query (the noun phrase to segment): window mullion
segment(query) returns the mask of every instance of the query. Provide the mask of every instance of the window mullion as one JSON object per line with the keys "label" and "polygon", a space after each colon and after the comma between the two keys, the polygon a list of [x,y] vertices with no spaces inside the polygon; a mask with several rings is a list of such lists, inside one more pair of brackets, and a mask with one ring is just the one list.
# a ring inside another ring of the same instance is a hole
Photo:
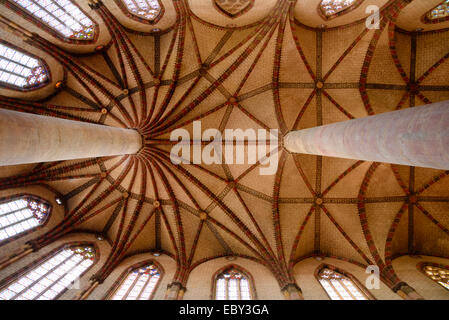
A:
{"label": "window mullion", "polygon": [[26,80],[26,77],[25,77],[21,75],[19,75],[7,70],[1,69],[1,71],[7,73],[11,76],[11,75],[22,78]]}
{"label": "window mullion", "polygon": [[15,222],[3,227],[0,227],[0,231],[2,231],[3,230],[11,227],[26,221],[33,219],[35,217],[31,217],[29,218],[28,218],[18,221]]}
{"label": "window mullion", "polygon": [[[82,26],[84,27],[88,27],[86,26],[79,21],[77,21],[75,17],[63,7],[58,3],[56,1],[53,3],[68,15],[74,20]],[[63,24],[70,29],[64,22]]]}
{"label": "window mullion", "polygon": [[139,300],[146,288],[149,284],[152,278],[152,277],[150,274],[149,277],[144,285],[136,298],[136,300]]}
{"label": "window mullion", "polygon": [[236,279],[237,281],[237,293],[238,293],[237,295],[239,300],[242,300],[241,289],[241,279]]}
{"label": "window mullion", "polygon": [[[49,270],[43,275],[33,282],[32,282],[28,287],[27,286],[9,300],[14,300],[18,297],[22,295],[26,290],[32,287],[41,280],[45,277],[50,274],[59,267],[70,259],[76,254],[74,252],[72,255],[68,257],[57,265],[51,269]],[[41,266],[54,257],[53,257],[48,260],[42,263],[24,276],[32,272],[37,268]]]}
{"label": "window mullion", "polygon": [[343,300],[345,299],[343,297],[334,285],[331,280],[326,280],[334,290],[342,301]]}
{"label": "window mullion", "polygon": [[67,271],[61,276],[57,279],[58,280],[53,281],[53,284],[49,286],[43,291],[34,298],[34,300],[36,300],[40,297],[51,288],[56,284],[63,278],[73,270],[81,264],[84,260],[84,258],[77,263],[77,264]]}
{"label": "window mullion", "polygon": [[122,300],[126,300],[126,299],[129,295],[133,289],[139,279],[140,279],[141,275],[139,274],[133,282],[132,284],[126,293],[122,298]]}
{"label": "window mullion", "polygon": [[[39,3],[34,0],[32,2],[37,6],[47,13],[50,16],[54,19],[56,20],[63,25],[68,28],[68,27],[65,22],[64,22],[57,17],[46,9],[47,8],[42,7]],[[46,22],[39,18],[41,21],[46,23],[47,24]],[[55,4],[55,2],[52,3]],[[73,18],[71,15],[70,16]],[[69,29],[72,31],[70,28]]]}
{"label": "window mullion", "polygon": [[[19,62],[20,61],[13,60],[5,56],[0,56],[1,59],[6,60],[10,62],[14,63],[23,67],[31,70],[33,68],[30,68],[30,67]],[[23,207],[25,208],[29,207],[27,206]],[[18,210],[20,210],[19,208]]]}
{"label": "window mullion", "polygon": [[[340,285],[344,288],[345,292],[346,290],[352,298],[353,300],[357,300],[357,298],[353,295],[349,289],[343,281],[340,281]],[[351,280],[346,280],[349,281]]]}
{"label": "window mullion", "polygon": [[229,279],[227,278],[225,278],[225,300],[229,300]]}
{"label": "window mullion", "polygon": [[[24,207],[16,210],[5,212],[7,213],[0,214],[0,217],[6,216],[10,214],[16,213],[28,208],[27,206]],[[1,68],[0,69],[0,70],[11,74],[12,73],[8,71]],[[3,58],[4,57],[0,57],[2,60]],[[22,75],[21,77],[23,77]]]}

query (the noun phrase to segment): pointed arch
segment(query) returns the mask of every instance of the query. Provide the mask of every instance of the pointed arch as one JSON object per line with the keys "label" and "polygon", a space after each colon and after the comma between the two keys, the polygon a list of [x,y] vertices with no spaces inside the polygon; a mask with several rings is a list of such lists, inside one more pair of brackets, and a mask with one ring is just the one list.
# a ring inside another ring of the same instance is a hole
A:
{"label": "pointed arch", "polygon": [[212,283],[213,283],[212,287],[211,300],[257,300],[256,292],[253,278],[250,273],[240,266],[232,264],[218,270],[213,276]]}
{"label": "pointed arch", "polygon": [[441,286],[447,290],[449,290],[449,266],[437,263],[427,262],[422,262],[417,265],[418,270],[420,271],[429,278],[433,281],[437,283]]}
{"label": "pointed arch", "polygon": [[315,276],[331,300],[375,300],[374,296],[351,274],[334,266],[322,264],[316,269]]}
{"label": "pointed arch", "polygon": [[28,194],[18,194],[0,199],[0,246],[10,242],[33,232],[43,227],[48,221],[52,211],[52,206],[48,201],[36,196]]}
{"label": "pointed arch", "polygon": [[153,25],[159,22],[162,18],[165,12],[165,8],[163,4],[160,0],[115,0],[116,5],[120,8],[125,15],[134,20],[147,24],[151,24]]}
{"label": "pointed arch", "polygon": [[76,3],[71,0],[47,0],[44,2],[36,0],[6,0],[1,2],[8,8],[14,11],[27,20],[32,22],[43,30],[65,42],[80,44],[90,44],[95,43],[98,37],[98,24],[85,13]]}
{"label": "pointed arch", "polygon": [[0,39],[0,86],[9,89],[20,91],[29,91],[38,89],[43,87],[50,83],[51,78],[49,69],[45,61],[4,40]]}
{"label": "pointed arch", "polygon": [[318,7],[318,11],[321,17],[325,20],[330,20],[342,15],[346,14],[360,6],[364,0],[322,0]]}
{"label": "pointed arch", "polygon": [[107,300],[152,300],[164,275],[164,271],[160,264],[152,260],[146,260],[148,261],[141,262],[130,267],[122,273],[106,295],[104,299]]}
{"label": "pointed arch", "polygon": [[423,16],[422,21],[427,24],[432,24],[444,22],[449,21],[449,0],[444,0],[444,1],[429,11]]}
{"label": "pointed arch", "polygon": [[54,250],[0,282],[0,300],[56,300],[64,293],[98,261],[99,257],[98,251],[93,243],[69,243]]}

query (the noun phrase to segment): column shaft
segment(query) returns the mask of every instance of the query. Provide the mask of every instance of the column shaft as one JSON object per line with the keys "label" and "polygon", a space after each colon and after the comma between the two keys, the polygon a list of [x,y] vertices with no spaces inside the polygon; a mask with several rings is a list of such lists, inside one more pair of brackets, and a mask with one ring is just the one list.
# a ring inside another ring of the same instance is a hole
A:
{"label": "column shaft", "polygon": [[287,134],[284,139],[284,147],[291,152],[352,159],[390,163],[447,170],[449,166],[449,100],[439,103],[376,115],[297,131],[293,131]]}
{"label": "column shaft", "polygon": [[134,154],[140,150],[142,143],[141,135],[136,130],[117,128],[56,118],[0,109],[0,166],[55,161],[130,154]]}

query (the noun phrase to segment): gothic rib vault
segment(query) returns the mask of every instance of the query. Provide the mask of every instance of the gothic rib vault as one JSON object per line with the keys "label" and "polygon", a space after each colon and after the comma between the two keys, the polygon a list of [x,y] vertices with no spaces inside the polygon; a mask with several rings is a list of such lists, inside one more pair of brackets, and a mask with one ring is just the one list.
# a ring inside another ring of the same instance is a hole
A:
{"label": "gothic rib vault", "polygon": [[[12,30],[25,40],[14,39],[10,31],[0,30],[0,36],[44,59],[52,72],[51,84],[34,92],[12,92],[0,88],[0,107],[8,109],[124,128],[137,129],[144,138],[144,147],[136,155],[46,163],[0,168],[0,190],[40,185],[52,190],[65,202],[66,216],[57,226],[31,242],[35,248],[42,247],[70,232],[84,231],[102,235],[112,245],[112,254],[95,278],[101,281],[126,257],[141,252],[163,252],[177,261],[175,280],[185,285],[191,269],[210,259],[226,256],[244,257],[261,263],[271,270],[281,287],[295,282],[293,266],[309,256],[327,256],[349,261],[361,266],[379,265],[384,282],[393,287],[400,282],[392,266],[392,259],[406,253],[449,257],[449,179],[446,171],[314,156],[289,154],[281,146],[266,156],[279,155],[279,165],[275,176],[261,176],[257,165],[173,165],[170,160],[170,132],[182,127],[192,133],[192,121],[201,120],[203,129],[279,129],[282,137],[287,132],[449,99],[449,22],[427,26],[425,32],[414,32],[424,24],[412,17],[422,16],[438,3],[423,6],[415,0],[374,1],[383,4],[379,29],[366,29],[365,24],[367,0],[356,9],[340,17],[324,22],[316,10],[305,17],[306,8],[317,8],[319,1],[255,1],[234,17],[228,17],[214,7],[210,1],[163,1],[164,15],[150,27],[126,16],[112,1],[77,2],[99,25],[98,41],[85,46],[55,42],[51,36],[28,22]],[[1,11],[7,19],[14,20],[14,11]]]}

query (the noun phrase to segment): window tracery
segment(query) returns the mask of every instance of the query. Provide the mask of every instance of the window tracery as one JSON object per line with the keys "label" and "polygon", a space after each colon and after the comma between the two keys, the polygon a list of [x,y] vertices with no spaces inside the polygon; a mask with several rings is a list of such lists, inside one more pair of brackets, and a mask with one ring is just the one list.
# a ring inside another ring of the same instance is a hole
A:
{"label": "window tracery", "polygon": [[85,272],[94,264],[96,254],[94,248],[89,245],[69,245],[57,251],[49,257],[45,258],[33,268],[17,277],[5,287],[0,290],[0,300],[50,300],[55,299],[63,293],[67,289]]}
{"label": "window tracery", "polygon": [[0,241],[19,235],[43,224],[47,219],[49,215],[51,206],[46,202],[38,198],[29,196],[23,196],[6,202],[0,203]]}

